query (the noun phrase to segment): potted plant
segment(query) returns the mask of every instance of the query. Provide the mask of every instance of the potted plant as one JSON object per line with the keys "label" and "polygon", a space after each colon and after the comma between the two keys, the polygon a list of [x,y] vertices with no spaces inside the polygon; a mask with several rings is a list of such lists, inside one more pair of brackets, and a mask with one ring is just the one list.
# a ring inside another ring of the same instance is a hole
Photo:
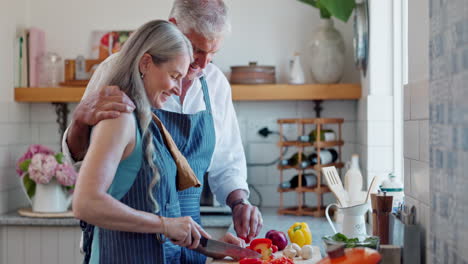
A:
{"label": "potted plant", "polygon": [[313,38],[309,45],[309,48],[311,52],[311,65],[312,75],[318,83],[336,83],[340,81],[343,74],[344,67],[345,47],[344,41],[341,34],[334,26],[332,17],[336,17],[344,22],[347,22],[356,5],[355,0],[297,0],[319,9],[322,22],[315,31]]}
{"label": "potted plant", "polygon": [[35,144],[30,146],[26,152],[18,159],[16,166],[17,173],[22,180],[22,185],[24,190],[32,205],[32,211],[37,212],[57,213],[67,211],[71,203],[72,197],[72,192],[77,178],[77,174],[72,165],[64,161],[62,152],[55,153],[50,149],[42,145]]}

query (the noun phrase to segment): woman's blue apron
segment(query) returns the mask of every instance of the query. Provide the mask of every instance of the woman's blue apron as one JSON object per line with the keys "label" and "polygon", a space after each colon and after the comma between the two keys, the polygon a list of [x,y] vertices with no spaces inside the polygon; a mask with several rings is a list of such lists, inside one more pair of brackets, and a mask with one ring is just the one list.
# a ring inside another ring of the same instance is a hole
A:
{"label": "woman's blue apron", "polygon": [[[169,240],[161,245],[154,234],[147,234],[116,231],[99,228],[99,263],[142,263],[147,264],[161,263],[164,258],[166,263],[205,263],[206,257],[194,251],[174,245]],[[201,78],[202,87],[206,109],[195,114],[186,115],[157,109],[153,110],[170,133],[179,149],[186,158],[202,185],[204,176],[210,164],[215,144],[215,133],[207,84],[205,80]],[[200,197],[202,188],[190,188],[180,192],[176,192],[176,177],[177,169],[173,159],[156,124],[152,121],[150,128],[153,133],[153,142],[155,146],[155,152],[154,161],[160,173],[161,178],[159,184],[152,190],[160,206],[159,214],[166,217],[190,216],[200,225]],[[141,211],[154,212],[153,204],[150,200],[148,194],[148,186],[154,176],[145,161],[129,191],[120,201],[128,206]],[[93,233],[93,226],[82,223],[82,227],[84,231],[85,264],[89,262]]]}

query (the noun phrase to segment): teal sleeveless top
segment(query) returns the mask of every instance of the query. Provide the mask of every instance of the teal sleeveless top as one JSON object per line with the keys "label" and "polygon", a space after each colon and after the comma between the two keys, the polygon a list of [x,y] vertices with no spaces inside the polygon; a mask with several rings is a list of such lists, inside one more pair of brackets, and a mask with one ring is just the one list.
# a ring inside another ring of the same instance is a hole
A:
{"label": "teal sleeveless top", "polygon": [[[135,146],[131,154],[125,159],[120,162],[118,167],[114,178],[112,183],[107,192],[109,194],[117,200],[121,200],[124,196],[130,189],[134,183],[142,165],[143,159],[143,152],[141,134],[137,120],[134,114],[133,116],[135,120],[136,134]],[[96,226],[94,229],[94,237],[92,242],[92,246],[90,263],[99,263],[99,227]]]}

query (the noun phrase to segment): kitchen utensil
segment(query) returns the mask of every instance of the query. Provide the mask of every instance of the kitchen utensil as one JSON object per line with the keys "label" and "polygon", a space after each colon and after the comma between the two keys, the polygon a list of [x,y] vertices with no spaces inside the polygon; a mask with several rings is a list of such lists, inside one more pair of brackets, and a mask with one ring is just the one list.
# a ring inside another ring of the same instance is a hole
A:
{"label": "kitchen utensil", "polygon": [[389,219],[392,209],[393,196],[387,196],[385,192],[384,191],[383,195],[377,195],[377,210],[376,208],[377,214],[377,224],[378,236],[379,236],[381,240],[381,244],[388,244],[389,242]]}
{"label": "kitchen utensil", "polygon": [[258,66],[256,62],[249,62],[249,66],[231,66],[231,73],[230,82],[233,84],[272,84],[276,82],[275,71],[275,66]]}
{"label": "kitchen utensil", "polygon": [[337,203],[332,203],[326,207],[325,214],[328,221],[334,232],[338,233],[329,215],[329,210],[332,206],[336,206],[343,214],[343,220],[342,229],[341,233],[342,233],[348,237],[353,238],[358,237],[367,236],[365,222],[365,214],[368,209],[368,205],[369,204],[365,203],[358,205],[347,207],[340,207]]}
{"label": "kitchen utensil", "polygon": [[373,190],[374,189],[376,184],[377,184],[377,182],[376,177],[377,179],[376,175],[372,180],[370,185],[369,186],[367,193],[366,198],[364,202],[365,203],[367,203],[370,196],[371,190]]}
{"label": "kitchen utensil", "polygon": [[243,258],[260,258],[262,255],[252,250],[234,245],[202,237],[200,240],[199,246],[194,250],[203,254],[210,257],[217,258],[223,258],[227,256],[240,259]]}
{"label": "kitchen utensil", "polygon": [[348,195],[344,189],[343,186],[342,182],[338,173],[335,167],[333,166],[329,166],[331,167],[326,167],[322,168],[322,171],[327,182],[328,186],[332,191],[340,204],[343,207],[347,207],[349,199]]}

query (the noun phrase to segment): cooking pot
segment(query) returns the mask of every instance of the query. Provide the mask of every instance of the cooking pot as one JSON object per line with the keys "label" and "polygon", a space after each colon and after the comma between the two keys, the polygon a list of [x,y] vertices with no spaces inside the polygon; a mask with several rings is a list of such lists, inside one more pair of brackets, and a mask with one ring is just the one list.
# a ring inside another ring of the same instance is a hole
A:
{"label": "cooking pot", "polygon": [[249,66],[231,66],[231,73],[230,82],[233,84],[271,84],[276,83],[275,70],[275,66],[258,66],[256,62],[249,62]]}

